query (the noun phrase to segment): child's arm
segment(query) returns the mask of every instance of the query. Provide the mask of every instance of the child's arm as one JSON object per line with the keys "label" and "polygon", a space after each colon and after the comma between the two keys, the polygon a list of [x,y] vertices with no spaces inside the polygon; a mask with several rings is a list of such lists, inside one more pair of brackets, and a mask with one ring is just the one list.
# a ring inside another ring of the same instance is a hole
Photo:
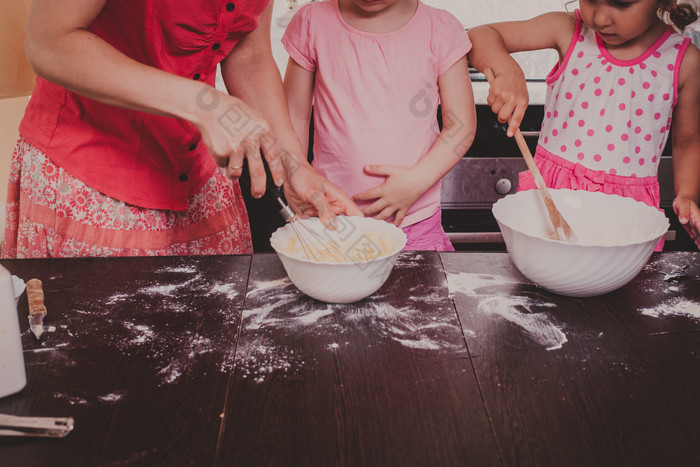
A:
{"label": "child's arm", "polygon": [[672,146],[673,150],[672,155],[675,191],[676,197],[673,203],[673,207],[681,223],[700,249],[700,209],[698,205],[700,201],[700,82],[697,78],[700,74],[700,51],[691,44],[687,50],[681,65],[679,73],[679,91],[678,101],[673,114]]}
{"label": "child's arm", "polygon": [[290,56],[285,74],[284,83],[290,115],[293,127],[302,145],[302,149],[307,155],[309,142],[309,128],[312,109],[313,93],[315,75],[301,66],[294,60]]}
{"label": "child's arm", "polygon": [[400,225],[407,211],[416,200],[447,173],[464,155],[473,141],[476,125],[476,118],[473,94],[469,79],[466,58],[462,58],[438,78],[438,82],[443,120],[443,128],[439,136],[429,151],[415,166],[408,168],[389,166],[370,165],[364,168],[367,173],[386,177],[384,183],[379,186],[355,195],[354,200],[375,200],[362,211],[368,216],[373,216],[378,219],[387,219],[394,215],[394,225]]}
{"label": "child's arm", "polygon": [[530,20],[489,24],[470,29],[468,34],[473,46],[468,55],[470,63],[481,72],[487,67],[492,69],[496,79],[490,88],[487,102],[502,123],[509,122],[508,136],[513,136],[523,118],[529,99],[524,74],[517,63],[509,54],[515,52],[548,49],[554,49],[559,52],[560,63],[568,48],[575,29],[576,20],[575,15],[561,12],[543,14]]}

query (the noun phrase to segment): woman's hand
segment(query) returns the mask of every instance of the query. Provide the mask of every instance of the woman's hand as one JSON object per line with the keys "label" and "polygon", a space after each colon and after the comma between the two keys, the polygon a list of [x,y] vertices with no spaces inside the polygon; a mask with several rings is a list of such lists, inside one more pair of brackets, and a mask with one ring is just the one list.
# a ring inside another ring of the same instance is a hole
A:
{"label": "woman's hand", "polygon": [[394,215],[393,225],[399,226],[403,220],[409,208],[425,191],[421,187],[424,180],[415,170],[407,168],[390,166],[368,165],[364,169],[367,174],[385,177],[385,181],[380,185],[353,196],[354,201],[375,201],[361,211],[366,215],[384,221]]}
{"label": "woman's hand", "polygon": [[275,183],[279,186],[284,180],[284,170],[279,159],[279,151],[270,133],[269,124],[261,114],[240,100],[207,86],[198,94],[195,124],[202,135],[202,139],[218,166],[224,168],[226,176],[231,179],[236,179],[241,176],[244,159],[247,159],[251,182],[251,194],[257,199],[265,193],[266,177],[261,154],[266,158]]}
{"label": "woman's hand", "polygon": [[680,222],[693,240],[698,248],[700,249],[700,209],[696,203],[690,199],[681,197],[676,197],[673,202],[673,208]]}
{"label": "woman's hand", "polygon": [[285,154],[282,158],[286,175],[286,181],[284,187],[285,195],[291,207],[303,217],[318,216],[323,224],[332,230],[337,227],[336,215],[363,216],[362,212],[349,196],[313,169],[306,161]]}

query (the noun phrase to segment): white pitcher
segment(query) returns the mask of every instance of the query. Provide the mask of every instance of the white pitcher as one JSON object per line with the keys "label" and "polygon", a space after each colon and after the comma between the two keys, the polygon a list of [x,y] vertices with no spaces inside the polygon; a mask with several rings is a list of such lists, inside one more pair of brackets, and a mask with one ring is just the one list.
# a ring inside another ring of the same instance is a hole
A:
{"label": "white pitcher", "polygon": [[20,391],[26,384],[26,377],[18,316],[11,274],[4,267],[0,266],[0,398]]}

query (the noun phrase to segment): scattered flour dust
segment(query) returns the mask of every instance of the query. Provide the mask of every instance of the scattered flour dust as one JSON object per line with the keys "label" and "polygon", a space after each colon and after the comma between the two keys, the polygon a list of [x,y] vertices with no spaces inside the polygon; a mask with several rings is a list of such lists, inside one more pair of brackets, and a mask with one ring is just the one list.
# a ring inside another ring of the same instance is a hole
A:
{"label": "scattered flour dust", "polygon": [[[527,297],[499,293],[499,288],[517,282],[501,275],[461,272],[459,273],[447,273],[448,284],[451,296],[458,293],[479,299],[477,310],[482,313],[499,317],[523,329],[530,338],[548,350],[560,349],[568,340],[566,335],[561,328],[547,312],[533,312],[533,307],[551,307],[552,303],[547,303]],[[464,331],[471,337],[476,337],[475,333],[470,330]]]}
{"label": "scattered flour dust", "polygon": [[[80,347],[85,342],[100,340],[126,357],[139,355],[149,367],[154,368],[157,376],[155,383],[160,386],[176,383],[200,355],[206,354],[220,372],[229,372],[233,366],[235,348],[232,337],[238,328],[238,321],[232,318],[240,306],[231,299],[238,295],[239,284],[222,276],[212,280],[196,264],[159,269],[145,284],[137,278],[124,284],[109,296],[84,302],[66,314],[60,327],[51,326],[46,330],[52,333],[49,339],[45,339],[41,347],[27,352],[51,352],[53,359],[64,359],[63,366],[74,366],[75,362],[70,359],[64,349]],[[195,329],[202,318],[202,310],[192,308],[191,296],[194,291],[222,306],[206,317],[211,326],[218,327],[219,331],[211,336],[211,340],[200,335]],[[56,392],[53,398],[60,398],[73,405],[82,405],[114,402],[127,395],[119,393],[109,394],[88,400]],[[178,313],[177,321],[191,324],[187,331],[175,330],[168,325],[173,313]],[[155,305],[144,308],[143,303]],[[92,339],[81,339],[89,334]]]}
{"label": "scattered flour dust", "polygon": [[76,396],[69,395],[57,392],[52,395],[54,399],[62,399],[67,401],[70,405],[74,405],[87,406],[91,404],[84,398]]}
{"label": "scattered flour dust", "polygon": [[237,353],[236,362],[236,367],[242,374],[243,378],[252,378],[254,382],[259,383],[264,382],[266,378],[274,373],[281,372],[285,374],[292,372],[305,364],[304,358],[293,350],[282,348],[261,338],[252,342],[247,342],[240,345]]}
{"label": "scattered flour dust", "polygon": [[141,344],[145,343],[154,339],[155,333],[151,327],[144,325],[140,325],[129,322],[125,322],[124,325],[126,328],[134,332],[134,337],[131,341],[131,343],[136,344]]}
{"label": "scattered flour dust", "polygon": [[[478,310],[484,313],[492,315],[496,315],[522,328],[533,340],[546,347],[547,350],[553,350],[560,349],[568,339],[561,329],[552,323],[549,315],[545,313],[531,312],[532,300],[526,297],[494,296],[481,301],[478,306]],[[518,310],[521,308],[527,309],[528,313],[524,313]]]}
{"label": "scattered flour dust", "polygon": [[648,316],[659,318],[659,317],[674,316],[682,316],[697,320],[700,320],[700,303],[695,302],[679,298],[675,298],[666,301],[652,308],[646,308],[641,310],[642,314]]}
{"label": "scattered flour dust", "polygon": [[[371,328],[371,334],[378,340],[388,340],[413,349],[430,350],[461,348],[461,338],[447,342],[440,331],[444,327],[454,327],[454,336],[460,336],[458,323],[452,313],[445,313],[443,308],[452,305],[445,295],[427,294],[410,296],[408,301],[429,303],[434,313],[420,312],[410,305],[398,308],[387,303],[383,296],[375,294],[364,301],[350,306],[339,304],[329,304],[307,299],[291,282],[288,277],[277,280],[252,282],[246,299],[249,304],[259,304],[244,311],[242,327],[246,330],[277,329],[283,331],[283,335],[313,335],[319,340],[328,339],[324,347],[331,352],[341,351],[341,345],[337,340],[338,334],[364,326]],[[309,359],[283,346],[261,337],[250,343],[240,343],[236,353],[236,369],[259,383],[274,372],[291,374]]]}
{"label": "scattered flour dust", "polygon": [[106,395],[100,396],[98,396],[98,399],[103,402],[109,403],[113,403],[118,401],[122,399],[124,397],[124,393],[111,393]]}
{"label": "scattered flour dust", "polygon": [[450,293],[452,295],[457,292],[473,297],[482,296],[479,290],[488,287],[497,287],[517,283],[517,282],[502,276],[490,274],[470,273],[461,272],[459,273],[447,273],[448,284]]}

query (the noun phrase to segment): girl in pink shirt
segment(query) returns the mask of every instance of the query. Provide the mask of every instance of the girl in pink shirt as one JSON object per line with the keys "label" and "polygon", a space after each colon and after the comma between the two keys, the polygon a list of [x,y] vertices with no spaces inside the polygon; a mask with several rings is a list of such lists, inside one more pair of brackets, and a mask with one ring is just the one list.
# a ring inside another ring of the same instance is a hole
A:
{"label": "girl in pink shirt", "polygon": [[[331,0],[305,5],[293,18],[282,41],[290,56],[285,78],[285,85],[293,126],[307,148],[312,103],[314,111],[314,168],[353,197],[366,215],[392,222],[407,233],[409,250],[454,250],[440,223],[440,180],[463,156],[472,142],[476,125],[475,109],[465,56],[471,45],[462,26],[450,13],[424,5],[418,0]],[[443,127],[440,132],[436,116],[441,103]]]}
{"label": "girl in pink shirt", "polygon": [[[698,18],[697,12],[688,5],[677,5],[675,0],[579,0],[580,11],[548,13],[527,21],[501,23],[474,28],[468,32],[476,48],[469,54],[473,65],[480,69],[491,67],[496,75],[488,101],[501,122],[509,121],[509,136],[518,127],[527,105],[527,93],[522,71],[508,53],[520,51],[550,48],[558,50],[560,60],[547,78],[548,86],[544,120],[535,158],[547,185],[554,188],[582,189],[626,196],[658,208],[660,199],[657,175],[661,153],[666,144],[672,123],[673,164],[676,195],[673,204],[674,210],[696,244],[700,246],[700,103],[700,51],[684,36],[675,32],[663,19],[668,18],[680,31]],[[523,173],[520,178],[519,190],[536,188],[532,177]]]}

